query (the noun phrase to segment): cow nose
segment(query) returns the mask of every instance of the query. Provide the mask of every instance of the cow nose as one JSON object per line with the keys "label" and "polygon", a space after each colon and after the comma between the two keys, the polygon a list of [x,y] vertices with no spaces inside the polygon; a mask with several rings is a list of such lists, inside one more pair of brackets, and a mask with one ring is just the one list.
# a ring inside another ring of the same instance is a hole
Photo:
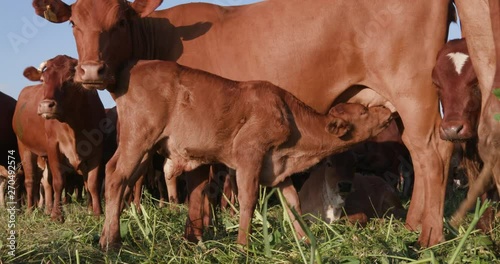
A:
{"label": "cow nose", "polygon": [[52,109],[56,109],[55,108],[57,104],[54,100],[44,100],[40,102],[40,108],[44,109],[48,109],[48,110]]}
{"label": "cow nose", "polygon": [[338,184],[339,192],[342,193],[350,193],[352,189],[352,183],[347,181],[342,181],[344,182],[339,182]]}
{"label": "cow nose", "polygon": [[104,77],[106,69],[105,65],[101,63],[95,64],[83,64],[80,66],[81,70],[81,74],[82,78],[81,78],[83,82],[102,81]]}
{"label": "cow nose", "polygon": [[38,108],[38,114],[45,118],[52,118],[54,114],[57,114],[57,102],[53,100],[45,99],[40,102]]}

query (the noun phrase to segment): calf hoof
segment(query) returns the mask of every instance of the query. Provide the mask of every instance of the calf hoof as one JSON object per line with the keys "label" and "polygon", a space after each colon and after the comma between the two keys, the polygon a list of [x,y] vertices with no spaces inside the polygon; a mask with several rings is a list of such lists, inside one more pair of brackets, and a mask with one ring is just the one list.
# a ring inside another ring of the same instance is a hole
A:
{"label": "calf hoof", "polygon": [[493,227],[493,223],[495,220],[494,211],[493,213],[493,209],[491,206],[486,209],[486,210],[480,218],[477,224],[477,228],[478,228],[484,232],[486,234],[492,231]]}
{"label": "calf hoof", "polygon": [[64,216],[63,218],[62,214],[53,214],[52,213],[51,218],[54,222],[64,223]]}
{"label": "calf hoof", "polygon": [[106,252],[113,251],[117,251],[121,248],[122,244],[121,241],[106,241],[106,239],[105,237],[101,237],[101,238],[99,241],[100,247],[102,251]]}

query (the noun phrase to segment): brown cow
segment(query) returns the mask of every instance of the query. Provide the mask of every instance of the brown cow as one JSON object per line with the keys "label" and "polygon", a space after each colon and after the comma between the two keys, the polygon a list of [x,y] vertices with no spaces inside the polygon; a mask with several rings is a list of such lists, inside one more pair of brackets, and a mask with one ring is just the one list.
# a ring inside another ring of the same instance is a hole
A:
{"label": "brown cow", "polygon": [[10,175],[13,175],[10,179],[14,180],[17,165],[20,161],[18,151],[18,147],[16,137],[12,127],[12,119],[16,105],[16,100],[0,91],[0,160],[0,207],[5,206],[5,188]]}
{"label": "brown cow", "polygon": [[332,155],[313,168],[309,178],[298,192],[303,213],[309,213],[317,216],[330,223],[339,219],[342,215],[346,215],[349,220],[363,224],[370,218],[382,217],[388,213],[392,213],[398,218],[403,218],[405,214],[404,210],[397,194],[388,183],[384,181],[381,177],[375,176],[363,175],[355,172],[355,166],[346,166],[346,164],[355,164],[355,157],[352,152],[348,151],[340,154]]}
{"label": "brown cow", "polygon": [[[491,185],[492,179],[500,195],[500,153],[498,150],[500,147],[500,122],[493,117],[500,112],[500,100],[492,93],[494,89],[499,89],[500,85],[500,2],[489,0],[489,6],[485,6],[483,2],[479,7],[478,11],[471,11],[463,10],[467,20],[471,24],[467,26],[466,36],[473,41],[468,42],[468,47],[471,54],[473,65],[477,74],[481,87],[482,97],[482,102],[481,115],[479,120],[478,133],[479,140],[478,145],[478,150],[484,165],[477,180],[470,188],[466,199],[457,211],[452,218],[452,224],[456,225],[460,222],[467,211],[474,204],[477,197],[485,192],[486,188]],[[490,55],[485,58],[496,58],[496,70],[493,70],[478,57],[478,55]],[[486,40],[489,45],[493,39],[493,50],[489,47],[482,46],[481,40]],[[484,17],[477,17],[484,14],[489,10],[489,19],[485,24]],[[472,30],[474,26],[477,26],[478,20],[484,23]],[[463,3],[464,6],[468,5]]]}
{"label": "brown cow", "polygon": [[61,194],[64,186],[66,173],[76,171],[87,179],[89,192],[92,198],[92,207],[95,215],[100,215],[102,211],[100,203],[100,183],[98,175],[99,164],[102,156],[102,143],[105,115],[104,108],[96,92],[83,90],[81,86],[73,82],[74,67],[78,61],[66,56],[58,56],[46,62],[45,67],[41,70],[30,67],[25,70],[24,75],[32,81],[42,80],[41,84],[26,87],[21,91],[12,124],[18,140],[21,159],[25,173],[25,185],[27,192],[27,205],[30,210],[35,203],[34,196],[38,191],[40,180],[33,175],[36,167],[36,160],[38,156],[47,156],[52,178],[54,194],[54,202],[52,207],[51,218],[64,221],[61,208]]}
{"label": "brown cow", "polygon": [[[120,120],[118,149],[106,167],[106,217],[100,243],[103,248],[118,246],[121,241],[118,228],[123,194],[127,186],[132,186],[147,165],[152,154],[158,149],[167,154],[172,161],[177,175],[183,171],[190,171],[203,164],[220,162],[237,171],[236,177],[240,207],[240,226],[237,243],[246,244],[252,216],[256,203],[259,183],[268,186],[279,186],[290,204],[300,212],[297,194],[288,176],[308,168],[326,156],[344,150],[350,146],[377,134],[389,124],[391,113],[384,107],[367,108],[358,104],[340,104],[332,108],[327,115],[319,114],[287,92],[267,82],[237,82],[225,79],[209,73],[184,67],[172,62],[158,61],[141,61],[131,67],[124,70],[117,87],[108,89],[116,101],[119,117],[128,117]],[[297,232],[303,237],[304,233],[297,224]]]}
{"label": "brown cow", "polygon": [[395,0],[373,1],[335,1],[271,0],[243,6],[225,7],[201,3],[185,4],[165,10],[153,12],[162,0],[137,0],[132,3],[119,0],[78,0],[71,7],[60,0],[34,0],[33,5],[37,14],[57,23],[71,21],[79,55],[79,63],[76,78],[89,88],[103,88],[115,80],[116,72],[129,59],[158,59],[171,60],[236,80],[267,80],[282,87],[319,112],[326,113],[337,97],[347,91],[354,91],[352,100],[367,105],[384,105],[392,102],[405,124],[403,139],[411,154],[415,172],[415,186],[407,220],[408,227],[415,229],[421,227],[419,242],[424,246],[439,243],[443,238],[443,213],[448,161],[451,155],[452,143],[439,140],[437,133],[440,120],[437,95],[431,81],[431,73],[437,53],[446,39],[448,14],[451,4],[447,1],[426,1],[422,3]]}

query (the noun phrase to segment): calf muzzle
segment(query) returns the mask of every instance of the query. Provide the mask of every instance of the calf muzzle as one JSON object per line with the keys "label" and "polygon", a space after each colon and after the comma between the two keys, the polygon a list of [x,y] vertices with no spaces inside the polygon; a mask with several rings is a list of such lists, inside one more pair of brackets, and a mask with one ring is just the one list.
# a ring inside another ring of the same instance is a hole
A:
{"label": "calf muzzle", "polygon": [[452,141],[459,140],[466,140],[470,139],[475,136],[475,132],[470,128],[472,127],[466,123],[468,122],[458,121],[443,121],[440,127],[440,135],[441,139],[446,140]]}

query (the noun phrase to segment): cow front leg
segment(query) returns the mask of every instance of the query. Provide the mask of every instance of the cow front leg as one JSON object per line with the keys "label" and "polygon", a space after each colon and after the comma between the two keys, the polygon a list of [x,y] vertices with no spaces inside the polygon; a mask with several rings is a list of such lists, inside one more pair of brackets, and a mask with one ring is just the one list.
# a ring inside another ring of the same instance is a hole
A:
{"label": "cow front leg", "polygon": [[406,220],[406,224],[409,229],[415,230],[421,227],[421,231],[418,242],[420,245],[425,247],[437,244],[443,240],[443,225],[444,203],[449,163],[453,147],[452,143],[440,139],[439,132],[440,117],[438,112],[437,97],[436,100],[436,105],[431,105],[426,108],[411,101],[400,100],[398,103],[404,104],[405,108],[396,106],[402,119],[405,127],[402,138],[410,152],[414,169],[414,186],[411,201]]}
{"label": "cow front leg", "polygon": [[[37,165],[37,157],[33,153],[26,149],[22,143],[18,141],[21,160],[23,165],[24,173],[24,184],[26,192],[26,198],[27,212],[31,211],[36,203],[37,197],[39,192],[40,184],[40,180],[38,177],[36,163]],[[15,192],[19,197],[19,205],[21,202],[20,196],[21,192],[20,188]],[[15,185],[20,187],[20,182]],[[20,180],[16,178],[16,182]]]}

